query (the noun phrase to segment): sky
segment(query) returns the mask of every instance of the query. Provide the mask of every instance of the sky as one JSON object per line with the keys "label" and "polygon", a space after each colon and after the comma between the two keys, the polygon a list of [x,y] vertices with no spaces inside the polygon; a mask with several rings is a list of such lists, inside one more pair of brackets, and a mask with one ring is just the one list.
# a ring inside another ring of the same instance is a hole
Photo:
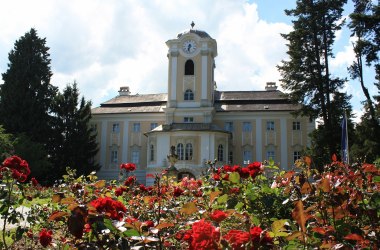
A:
{"label": "sky", "polygon": [[[69,83],[77,82],[81,95],[93,102],[93,108],[116,96],[121,86],[129,86],[132,94],[167,93],[168,65],[166,41],[175,38],[178,33],[190,29],[190,23],[194,21],[196,29],[205,31],[217,41],[218,55],[216,59],[215,80],[219,90],[225,91],[234,90],[264,90],[266,82],[275,82],[280,85],[280,74],[275,66],[287,59],[286,42],[279,34],[291,32],[292,28],[290,17],[285,15],[284,9],[294,9],[296,0],[156,0],[1,0],[0,5],[0,73],[4,73],[8,68],[8,54],[14,47],[15,42],[32,28],[36,29],[39,37],[46,38],[46,46],[50,47],[51,68],[53,76],[50,82],[61,90]],[[359,118],[364,97],[357,81],[349,80],[346,68],[354,59],[349,30],[344,30],[338,33],[334,52],[336,57],[331,61],[332,75],[348,78],[344,91],[353,96],[352,105]],[[370,69],[367,69],[366,76],[372,77]],[[373,86],[370,90],[372,95],[377,94]]]}

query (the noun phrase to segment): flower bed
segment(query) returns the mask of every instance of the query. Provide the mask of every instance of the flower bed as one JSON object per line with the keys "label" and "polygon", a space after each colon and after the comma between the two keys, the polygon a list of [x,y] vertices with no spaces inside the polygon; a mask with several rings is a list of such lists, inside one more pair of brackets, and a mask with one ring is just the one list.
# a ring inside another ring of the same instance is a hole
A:
{"label": "flower bed", "polygon": [[[12,233],[3,228],[0,249],[36,249],[40,248],[75,249],[256,249],[343,248],[378,249],[380,230],[379,216],[380,212],[380,170],[374,164],[360,164],[346,165],[334,159],[322,174],[311,169],[311,159],[307,157],[297,162],[294,169],[287,172],[278,170],[272,162],[264,164],[256,162],[245,167],[237,166],[225,166],[217,169],[214,164],[210,162],[208,174],[197,180],[185,178],[178,182],[168,177],[165,172],[148,178],[154,178],[154,186],[147,186],[137,184],[132,172],[137,168],[131,163],[121,164],[120,169],[123,178],[109,183],[99,179],[94,175],[75,177],[75,171],[68,169],[68,173],[61,184],[52,188],[41,187],[35,179],[25,183],[30,173],[28,164],[16,155],[5,160],[0,169],[1,178],[7,188],[0,191],[2,202],[0,212],[6,223],[16,223],[23,214],[10,214],[11,209],[23,203],[24,199],[33,200],[34,198],[51,197],[51,202],[47,204],[34,204],[26,218],[29,223],[28,228],[21,225]],[[5,243],[9,236],[14,241],[10,244]],[[268,178],[269,169],[272,177]]]}

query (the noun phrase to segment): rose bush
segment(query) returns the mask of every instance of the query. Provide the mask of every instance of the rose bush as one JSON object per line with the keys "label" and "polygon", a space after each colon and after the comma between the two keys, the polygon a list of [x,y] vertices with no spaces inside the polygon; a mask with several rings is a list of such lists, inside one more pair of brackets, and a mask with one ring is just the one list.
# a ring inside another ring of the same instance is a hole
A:
{"label": "rose bush", "polygon": [[[313,248],[358,249],[378,249],[380,230],[379,218],[380,214],[380,172],[378,166],[371,164],[358,164],[348,165],[338,162],[334,156],[331,164],[325,167],[325,172],[317,172],[312,166],[311,159],[307,157],[295,163],[294,169],[286,172],[280,170],[271,162],[256,162],[244,167],[240,166],[228,166],[216,167],[215,163],[209,162],[208,172],[198,180],[184,178],[178,182],[169,177],[165,173],[146,176],[154,179],[154,186],[146,186],[138,183],[133,175],[136,165],[127,163],[120,166],[121,173],[127,173],[122,179],[109,182],[98,180],[94,172],[88,176],[77,177],[74,171],[69,169],[61,184],[48,188],[41,187],[34,178],[29,182],[24,178],[12,174],[12,168],[28,176],[27,164],[21,159],[14,157],[1,165],[3,180],[11,188],[17,188],[17,192],[1,191],[5,194],[7,207],[1,209],[8,217],[6,222],[12,222],[10,212],[27,197],[34,200],[42,195],[51,197],[51,202],[44,204],[33,204],[27,219],[30,225],[19,225],[15,233],[4,233],[0,248],[8,248],[29,249],[37,246],[64,249],[253,249],[309,249]],[[12,246],[6,246],[5,239],[8,234],[13,240]]]}

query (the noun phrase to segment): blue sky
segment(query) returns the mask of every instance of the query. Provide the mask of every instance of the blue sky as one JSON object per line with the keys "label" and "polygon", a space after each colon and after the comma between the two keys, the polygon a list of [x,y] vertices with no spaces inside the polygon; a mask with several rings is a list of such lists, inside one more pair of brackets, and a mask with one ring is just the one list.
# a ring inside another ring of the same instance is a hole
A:
{"label": "blue sky", "polygon": [[[7,71],[8,54],[18,39],[33,27],[37,30],[40,37],[46,37],[52,60],[51,65],[53,73],[52,84],[62,88],[68,83],[77,82],[80,90],[86,99],[91,99],[94,107],[117,95],[118,88],[129,85],[132,93],[167,93],[167,48],[165,42],[175,37],[179,32],[190,28],[191,21],[195,22],[195,28],[208,32],[218,42],[218,56],[216,60],[215,79],[219,90],[263,90],[266,82],[279,82],[280,75],[275,66],[282,60],[287,58],[285,41],[279,34],[291,31],[291,19],[284,14],[284,9],[295,8],[295,1],[289,0],[191,0],[58,0],[6,0],[0,2],[0,73]],[[334,75],[347,77],[346,68],[353,59],[352,48],[348,30],[338,33],[335,49],[336,58],[331,61]],[[359,115],[363,98],[357,82],[348,81],[344,90],[353,95],[352,104]],[[369,70],[366,75],[369,78],[374,76]],[[371,88],[371,95],[377,94],[375,89]]]}

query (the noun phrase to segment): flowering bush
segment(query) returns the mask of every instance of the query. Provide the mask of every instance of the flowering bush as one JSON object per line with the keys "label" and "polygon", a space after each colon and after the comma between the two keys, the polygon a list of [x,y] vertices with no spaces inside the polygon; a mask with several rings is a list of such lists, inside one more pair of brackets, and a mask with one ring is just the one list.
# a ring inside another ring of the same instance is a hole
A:
{"label": "flowering bush", "polygon": [[[121,180],[108,182],[99,179],[94,175],[76,177],[75,171],[68,169],[68,173],[60,185],[49,188],[41,187],[35,179],[29,183],[24,179],[12,174],[12,168],[26,175],[24,160],[14,157],[5,161],[1,167],[4,181],[10,187],[0,195],[5,198],[6,209],[0,209],[7,222],[14,223],[19,215],[13,216],[11,211],[26,198],[35,199],[43,195],[51,197],[51,202],[42,205],[34,204],[27,218],[29,225],[19,225],[13,236],[12,248],[26,249],[37,245],[61,249],[231,249],[309,249],[314,248],[355,249],[378,249],[380,230],[379,218],[380,214],[380,169],[372,164],[359,164],[347,165],[337,161],[335,157],[322,174],[311,168],[311,159],[307,157],[297,162],[292,170],[286,172],[278,170],[272,162],[266,163],[255,162],[245,167],[239,166],[225,166],[218,168],[211,162],[207,174],[198,180],[185,178],[177,182],[165,174],[150,175],[146,178],[154,178],[154,186],[139,185],[132,174],[136,166],[128,163],[120,165],[120,170],[128,174]],[[10,249],[5,242],[6,235],[4,226],[1,248]],[[20,192],[8,192],[15,186]]]}

